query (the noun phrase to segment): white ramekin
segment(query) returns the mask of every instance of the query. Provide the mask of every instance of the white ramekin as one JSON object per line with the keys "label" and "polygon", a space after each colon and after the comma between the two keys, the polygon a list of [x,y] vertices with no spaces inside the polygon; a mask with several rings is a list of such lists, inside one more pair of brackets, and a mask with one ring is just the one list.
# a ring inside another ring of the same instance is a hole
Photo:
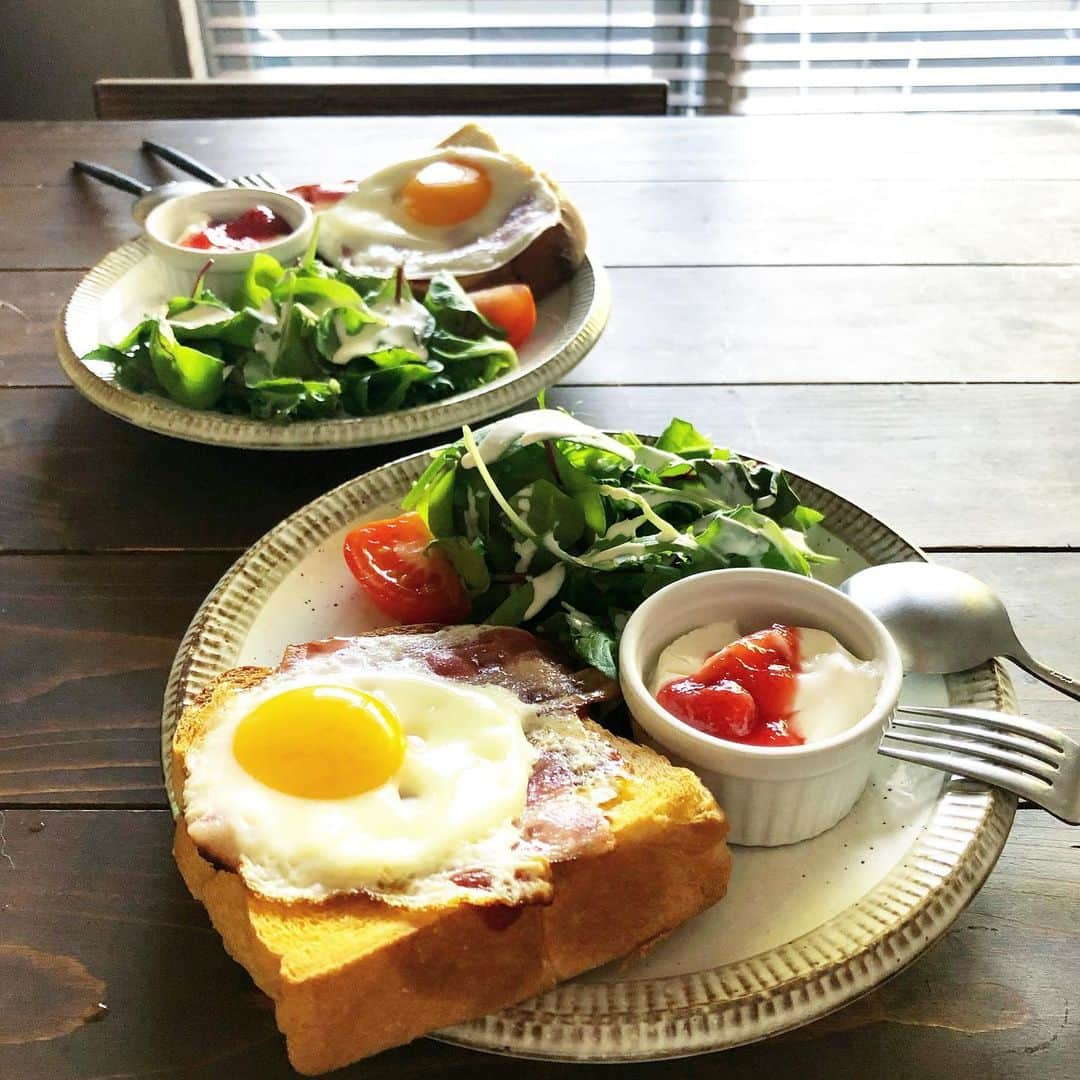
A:
{"label": "white ramekin", "polygon": [[[850,811],[867,782],[882,732],[893,715],[902,679],[901,660],[892,638],[877,618],[831,586],[787,572],[761,569],[729,569],[691,575],[656,592],[635,610],[623,630],[619,653],[620,681],[639,738],[668,756],[675,763],[691,767],[716,796],[731,822],[730,842],[773,847],[807,839],[833,826]],[[682,722],[660,706],[646,687],[662,650],[679,636],[710,622],[733,619],[745,634],[778,623],[815,628],[830,632],[858,658],[880,661],[884,675],[871,712],[847,730],[829,738],[793,747],[753,747],[713,737]]]}
{"label": "white ramekin", "polygon": [[[224,300],[230,300],[257,252],[269,253],[285,265],[302,255],[309,243],[314,226],[314,215],[309,205],[296,197],[268,189],[238,188],[218,188],[167,200],[154,208],[148,216],[144,226],[150,245],[165,269],[165,283],[172,296],[190,293],[199,270],[210,260],[214,260],[206,278],[206,285]],[[247,251],[211,251],[184,247],[177,242],[190,226],[203,223],[207,219],[232,218],[257,205],[264,205],[283,218],[293,227],[287,235]]]}

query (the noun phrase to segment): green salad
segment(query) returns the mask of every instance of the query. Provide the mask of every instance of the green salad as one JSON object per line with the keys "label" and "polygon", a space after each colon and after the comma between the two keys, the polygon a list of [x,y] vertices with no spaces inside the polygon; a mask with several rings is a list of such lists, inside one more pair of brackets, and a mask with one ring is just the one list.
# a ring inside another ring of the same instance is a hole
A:
{"label": "green salad", "polygon": [[675,418],[651,446],[629,432],[610,437],[561,412],[543,409],[510,417],[474,434],[466,427],[461,440],[440,451],[407,495],[402,507],[421,514],[434,538],[433,546],[448,555],[473,601],[470,622],[523,626],[572,650],[587,663],[614,677],[619,634],[633,608],[666,584],[693,573],[729,567],[766,567],[809,575],[812,562],[833,560],[810,549],[804,535],[823,515],[801,503],[781,471],[717,447],[689,423]]}
{"label": "green salad", "polygon": [[286,268],[270,255],[257,253],[237,293],[226,302],[206,288],[200,275],[190,296],[172,297],[163,316],[145,318],[118,343],[98,346],[83,359],[112,363],[116,382],[131,391],[163,395],[188,408],[217,411],[282,422],[344,416],[366,416],[434,402],[488,383],[516,365],[517,357],[504,332],[481,315],[454,277],[443,272],[433,277],[422,302],[414,298],[402,273],[388,277],[359,277],[316,261],[313,246],[296,267]]}

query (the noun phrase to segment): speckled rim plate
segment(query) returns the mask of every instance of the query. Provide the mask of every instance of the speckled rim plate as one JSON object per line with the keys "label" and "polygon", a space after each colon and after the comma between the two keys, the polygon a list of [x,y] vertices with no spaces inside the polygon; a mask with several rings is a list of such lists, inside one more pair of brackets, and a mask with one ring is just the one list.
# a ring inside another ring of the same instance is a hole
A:
{"label": "speckled rim plate", "polygon": [[[942,782],[927,819],[891,870],[853,904],[807,933],[746,959],[691,973],[652,978],[619,977],[612,982],[571,981],[509,1009],[437,1033],[436,1037],[462,1046],[528,1058],[570,1061],[621,1062],[666,1059],[715,1051],[766,1038],[813,1021],[864,994],[901,970],[940,937],[979,889],[1004,847],[1016,807],[1013,795],[955,777]],[[162,721],[163,767],[172,807],[170,743],[179,714],[201,687],[235,662],[260,610],[294,567],[330,536],[362,519],[391,512],[430,458],[421,452],[347,482],[306,506],[266,534],[230,568],[196,613],[177,654],[167,686]],[[831,491],[788,472],[803,500],[825,512],[829,532],[870,564],[925,558],[921,551],[871,515]],[[996,662],[944,680],[949,702],[1011,709],[1015,702],[1008,676]]]}
{"label": "speckled rim plate", "polygon": [[[523,346],[519,368],[483,387],[428,405],[372,417],[295,422],[287,425],[189,409],[155,395],[134,393],[115,384],[107,375],[107,365],[88,366],[80,357],[100,342],[101,310],[129,309],[127,319],[110,317],[111,322],[130,329],[147,308],[124,294],[140,272],[155,274],[154,259],[145,238],[131,241],[112,251],[83,277],[58,319],[55,336],[59,361],[77,391],[103,410],[144,429],[200,443],[252,449],[319,450],[398,442],[425,437],[499,414],[525,402],[566,375],[596,345],[610,313],[610,291],[604,267],[587,259],[565,287],[539,304],[541,342]],[[167,291],[153,298],[159,303],[167,299]]]}

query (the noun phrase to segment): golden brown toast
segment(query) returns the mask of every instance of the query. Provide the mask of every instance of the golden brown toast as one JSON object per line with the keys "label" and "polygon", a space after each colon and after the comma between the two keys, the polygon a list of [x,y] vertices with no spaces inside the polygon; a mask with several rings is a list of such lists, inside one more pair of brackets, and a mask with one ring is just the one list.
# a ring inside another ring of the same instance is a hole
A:
{"label": "golden brown toast", "polygon": [[[551,865],[553,901],[545,906],[478,908],[469,904],[416,910],[390,906],[362,895],[340,897],[321,903],[276,901],[256,895],[235,872],[217,867],[196,848],[181,817],[175,830],[174,855],[189,890],[204,904],[227,949],[274,1002],[278,1026],[286,1036],[289,1059],[299,1072],[317,1075],[436,1029],[490,1013],[532,996],[571,976],[642,948],[724,896],[730,871],[726,818],[696,776],[650,750],[618,738],[587,722],[619,751],[626,774],[618,800],[604,807],[616,841],[612,850]],[[227,696],[255,685],[272,671],[248,666],[224,673],[184,712],[174,739],[174,776],[178,792],[185,776],[185,755]]]}

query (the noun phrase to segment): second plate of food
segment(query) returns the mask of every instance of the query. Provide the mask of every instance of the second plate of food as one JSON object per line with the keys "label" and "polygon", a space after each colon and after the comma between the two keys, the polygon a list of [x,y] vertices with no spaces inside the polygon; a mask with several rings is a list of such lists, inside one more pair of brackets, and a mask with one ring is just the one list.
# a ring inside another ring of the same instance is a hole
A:
{"label": "second plate of food", "polygon": [[[916,958],[944,933],[981,885],[1005,843],[1016,803],[1012,795],[881,757],[858,804],[840,824],[812,840],[777,848],[736,848],[728,897],[678,928],[646,954],[595,970],[503,1011],[436,1033],[437,1037],[470,1047],[526,1057],[561,1060],[622,1061],[661,1059],[724,1049],[806,1024],[871,990]],[[419,453],[352,480],[311,503],[271,531],[242,556],[211,593],[190,626],[171,672],[163,713],[163,761],[171,800],[176,804],[170,773],[172,735],[181,712],[219,674],[238,665],[276,665],[288,644],[366,631],[389,623],[358,589],[342,558],[343,537],[358,523],[394,515],[432,457]],[[814,549],[837,559],[814,574],[834,583],[868,564],[923,558],[921,552],[882,522],[830,490],[788,473],[801,501],[826,515],[806,536]],[[902,701],[1007,708],[1013,703],[1009,679],[995,663],[958,676],[906,678]]]}
{"label": "second plate of food", "polygon": [[196,442],[253,449],[320,450],[397,442],[420,438],[502,413],[532,398],[572,370],[598,341],[610,313],[610,293],[605,269],[587,257],[568,283],[543,298],[537,305],[537,327],[518,351],[518,364],[489,383],[427,404],[360,417],[345,416],[285,423],[186,407],[158,394],[136,392],[117,383],[115,366],[105,360],[83,359],[100,344],[120,341],[144,318],[163,313],[172,294],[167,268],[153,255],[146,240],[138,238],[111,252],[82,279],[60,317],[56,333],[58,357],[71,382],[87,399],[109,413],[145,429]]}

